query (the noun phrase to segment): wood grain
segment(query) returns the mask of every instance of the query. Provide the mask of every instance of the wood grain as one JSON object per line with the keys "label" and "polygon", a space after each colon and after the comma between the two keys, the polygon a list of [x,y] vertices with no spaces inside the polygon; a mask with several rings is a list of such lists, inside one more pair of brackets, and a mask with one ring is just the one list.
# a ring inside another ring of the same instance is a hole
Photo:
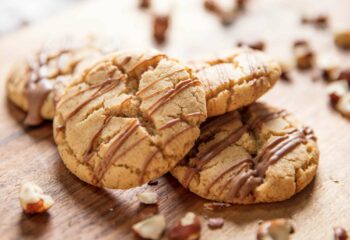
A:
{"label": "wood grain", "polygon": [[[185,190],[169,175],[160,178],[158,186],[146,186],[126,191],[97,189],[82,182],[68,172],[62,163],[53,142],[51,122],[37,128],[29,128],[22,125],[24,114],[6,100],[5,79],[11,65],[17,59],[26,55],[44,41],[68,34],[78,35],[93,32],[107,33],[116,38],[119,47],[142,47],[153,46],[150,30],[151,26],[150,14],[137,9],[137,1],[123,0],[101,0],[79,4],[75,8],[41,23],[8,36],[0,40],[0,77],[2,86],[0,92],[0,174],[0,212],[1,220],[0,229],[1,239],[134,239],[129,227],[136,221],[137,212],[142,210],[135,198],[135,194],[146,189],[157,191],[161,198],[158,210],[165,215],[169,225],[188,211],[192,211],[202,216],[203,224],[202,239],[255,239],[258,220],[280,217],[290,218],[295,222],[296,232],[293,239],[332,239],[332,227],[342,226],[350,230],[350,165],[349,161],[350,121],[343,118],[328,106],[325,85],[320,82],[311,82],[310,73],[293,73],[293,83],[280,82],[263,100],[289,110],[305,123],[313,127],[318,137],[321,154],[320,165],[317,177],[304,191],[287,201],[279,203],[247,206],[234,206],[219,212],[209,212],[203,209],[204,200]],[[344,65],[350,63],[350,53],[337,50],[334,46],[332,38],[332,31],[350,23],[350,2],[346,0],[303,1],[261,0],[251,1],[247,13],[242,16],[229,28],[222,27],[217,19],[204,11],[200,0],[179,0],[174,8],[169,42],[161,49],[181,59],[197,58],[232,48],[237,40],[263,39],[267,44],[269,53],[280,58],[287,59],[291,57],[291,44],[296,39],[305,38],[310,40],[319,57],[333,54],[339,57]],[[22,214],[18,199],[18,194],[20,183],[27,180],[34,181],[54,197],[56,203],[48,214],[29,216]],[[300,25],[300,17],[302,13],[315,14],[320,12],[330,14],[331,28],[323,31]],[[208,230],[204,216],[224,217],[225,224],[222,230]]]}

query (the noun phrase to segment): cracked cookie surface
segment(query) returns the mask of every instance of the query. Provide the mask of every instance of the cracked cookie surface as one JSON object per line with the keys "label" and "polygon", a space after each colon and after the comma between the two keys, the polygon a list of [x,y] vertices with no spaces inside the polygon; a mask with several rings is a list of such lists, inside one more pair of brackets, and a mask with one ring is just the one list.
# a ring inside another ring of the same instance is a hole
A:
{"label": "cracked cookie surface", "polygon": [[7,92],[9,99],[27,113],[25,124],[34,126],[42,123],[44,119],[53,119],[55,110],[55,104],[59,99],[63,92],[65,87],[72,81],[73,77],[81,71],[85,67],[93,63],[94,60],[102,56],[102,50],[96,40],[89,39],[79,40],[75,39],[71,43],[55,44],[58,46],[45,46],[31,55],[28,59],[24,59],[18,62],[13,69],[8,78],[7,85]]}
{"label": "cracked cookie surface", "polygon": [[262,103],[255,103],[239,110],[207,120],[201,127],[201,134],[195,146],[178,166],[171,171],[172,175],[176,177],[182,185],[203,198],[230,203],[247,204],[263,202],[272,202],[286,200],[307,186],[316,174],[319,157],[319,153],[315,135],[311,129],[304,126],[290,114],[286,111],[277,109]]}
{"label": "cracked cookie surface", "polygon": [[192,147],[199,135],[199,126],[206,118],[206,108],[205,95],[202,84],[192,73],[191,69],[155,50],[126,50],[116,52],[103,58],[94,66],[88,69],[68,87],[57,106],[57,110],[54,120],[54,136],[62,159],[69,170],[84,181],[96,186],[109,188],[126,189],[143,184],[161,176],[174,167]]}
{"label": "cracked cookie surface", "polygon": [[239,108],[253,103],[271,88],[272,88],[281,75],[281,69],[277,61],[272,60],[265,54],[259,51],[243,48],[237,49],[231,53],[214,59],[194,64],[198,78],[202,81],[205,88],[207,104],[208,117],[221,115],[227,112],[233,111]]}

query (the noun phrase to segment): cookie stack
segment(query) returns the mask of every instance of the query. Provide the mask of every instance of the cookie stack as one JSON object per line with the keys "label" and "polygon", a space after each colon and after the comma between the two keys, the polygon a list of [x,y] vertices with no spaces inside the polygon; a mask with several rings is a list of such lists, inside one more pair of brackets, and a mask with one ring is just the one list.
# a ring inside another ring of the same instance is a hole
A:
{"label": "cookie stack", "polygon": [[[54,137],[61,157],[68,169],[80,179],[95,186],[119,189],[129,189],[151,181],[169,172],[186,188],[204,198],[222,202],[243,204],[280,201],[287,199],[304,188],[314,177],[317,169],[319,154],[314,133],[310,128],[304,126],[286,111],[255,101],[271,88],[279,78],[281,73],[279,65],[261,52],[248,49],[238,49],[228,55],[194,65],[188,65],[155,50],[122,50],[105,55],[95,49],[93,63],[74,74],[76,67],[91,57],[79,58],[66,68],[59,68],[64,52],[42,59],[41,55],[22,72],[16,70],[10,77],[8,83],[8,95],[13,102],[28,112],[27,123],[35,126],[44,119],[54,119]],[[68,75],[70,82],[64,91],[55,88],[62,85],[59,77]],[[52,66],[56,66],[56,71],[46,71]]]}

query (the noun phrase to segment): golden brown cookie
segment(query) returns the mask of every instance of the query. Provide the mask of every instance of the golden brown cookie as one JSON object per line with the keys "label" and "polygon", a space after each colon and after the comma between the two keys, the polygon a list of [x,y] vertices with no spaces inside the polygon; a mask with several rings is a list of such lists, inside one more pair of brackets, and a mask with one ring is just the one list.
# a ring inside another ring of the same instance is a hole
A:
{"label": "golden brown cookie", "polygon": [[141,185],[166,173],[178,163],[192,147],[199,134],[199,126],[206,118],[206,107],[204,90],[200,81],[192,73],[191,69],[159,52],[151,50],[138,51],[124,50],[112,54],[103,58],[94,67],[89,68],[66,89],[65,93],[57,105],[57,110],[54,120],[54,134],[60,155],[68,169],[85,182],[101,187],[125,189]]}
{"label": "golden brown cookie", "polygon": [[272,202],[286,200],[307,186],[315,176],[318,164],[319,154],[315,136],[312,130],[298,122],[294,117],[284,110],[280,110],[261,103],[255,103],[245,108],[208,120],[201,126],[201,135],[195,146],[185,158],[171,173],[175,176],[184,187],[204,198],[230,203],[247,204],[263,202]]}
{"label": "golden brown cookie", "polygon": [[199,80],[203,82],[205,88],[207,103],[207,109],[208,117],[221,115],[227,112],[233,111],[239,108],[253,103],[271,88],[272,88],[281,75],[281,68],[277,61],[270,59],[267,55],[262,52],[246,48],[242,48],[224,56],[210,60],[194,64]]}
{"label": "golden brown cookie", "polygon": [[28,113],[25,119],[25,124],[34,126],[40,124],[45,119],[52,119],[55,111],[55,105],[67,84],[71,81],[74,76],[97,58],[102,56],[102,50],[98,45],[94,39],[84,39],[84,41],[79,41],[76,39],[69,43],[55,44],[55,46],[44,46],[27,59],[24,59],[16,64],[9,75],[7,85],[7,93],[10,100],[22,109]]}

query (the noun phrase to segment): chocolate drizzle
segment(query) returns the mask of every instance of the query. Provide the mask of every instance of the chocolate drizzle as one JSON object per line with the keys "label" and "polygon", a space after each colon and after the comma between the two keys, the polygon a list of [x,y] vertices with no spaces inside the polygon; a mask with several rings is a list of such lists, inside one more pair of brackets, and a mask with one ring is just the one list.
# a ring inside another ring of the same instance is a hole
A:
{"label": "chocolate drizzle", "polygon": [[182,81],[175,86],[175,88],[168,91],[152,105],[151,106],[148,110],[148,113],[150,116],[157,111],[160,107],[168,102],[178,94],[184,90],[192,86],[195,86],[196,84],[200,84],[200,81],[197,79],[190,79]]}
{"label": "chocolate drizzle", "polygon": [[194,112],[192,113],[191,113],[184,115],[183,116],[179,118],[175,118],[165,123],[165,124],[158,128],[158,130],[163,130],[171,127],[180,122],[183,122],[183,118],[198,116],[203,116],[203,113],[199,112]]}
{"label": "chocolate drizzle", "polygon": [[95,175],[93,179],[93,184],[98,184],[101,180],[111,165],[115,163],[117,159],[115,155],[122,146],[131,135],[136,131],[139,126],[139,124],[137,120],[133,120],[128,123],[126,127],[121,129],[120,133],[110,145],[100,162],[96,168]]}
{"label": "chocolate drizzle", "polygon": [[[35,58],[28,60],[28,73],[29,77],[27,79],[26,88],[25,90],[28,103],[28,112],[24,122],[27,125],[33,126],[38,125],[43,122],[43,118],[41,114],[41,110],[49,94],[53,89],[53,83],[51,79],[47,78],[44,69],[46,69],[48,64],[52,59],[57,58],[64,54],[70,52],[64,49],[51,56],[47,56],[49,55],[43,51],[39,52]],[[53,76],[50,76],[50,78],[56,77],[61,74],[59,67]]]}
{"label": "chocolate drizzle", "polygon": [[27,89],[28,111],[27,115],[24,121],[24,124],[32,126],[34,126],[38,125],[43,122],[43,119],[41,115],[41,109],[47,97],[52,90],[53,89],[53,85],[51,81],[47,79],[43,79],[38,82],[39,83],[30,82],[28,85]]}
{"label": "chocolate drizzle", "polygon": [[93,137],[93,138],[90,143],[88,148],[84,155],[83,160],[83,162],[88,162],[92,156],[93,155],[92,150],[93,152],[93,148],[96,142],[101,135],[103,130],[109,123],[112,118],[113,117],[109,116],[105,118],[104,122],[101,127],[96,133]]}
{"label": "chocolate drizzle", "polygon": [[109,79],[111,80],[104,81],[94,93],[86,100],[77,106],[74,110],[69,113],[65,119],[65,123],[66,122],[74,116],[88,104],[97,98],[111,91],[117,87],[119,83],[118,79]]}
{"label": "chocolate drizzle", "polygon": [[[224,171],[220,173],[207,185],[206,192],[209,193],[211,188],[221,179],[230,172],[241,167],[237,172],[238,175],[233,176],[223,185],[222,192],[228,184],[232,184],[227,196],[228,200],[236,197],[243,198],[247,196],[259,185],[263,182],[267,169],[272,165],[299,145],[307,143],[307,140],[316,140],[312,130],[306,126],[301,129],[294,129],[288,132],[283,136],[279,136],[275,138],[262,149],[256,157],[240,160]],[[246,131],[254,127],[258,127],[262,122],[269,121],[282,116],[286,116],[287,112],[283,110],[275,112],[267,112],[262,109],[253,109],[257,116],[244,125],[235,130],[225,138],[210,147],[196,158],[192,162],[193,167],[189,167],[185,173],[183,180],[183,185],[187,188],[196,173],[200,171],[205,164],[215,157],[222,151],[232,144],[238,141]],[[201,133],[209,132],[212,136],[216,134],[218,129],[223,125],[235,120],[232,113],[216,119],[204,126]],[[211,138],[207,136],[206,139]]]}

